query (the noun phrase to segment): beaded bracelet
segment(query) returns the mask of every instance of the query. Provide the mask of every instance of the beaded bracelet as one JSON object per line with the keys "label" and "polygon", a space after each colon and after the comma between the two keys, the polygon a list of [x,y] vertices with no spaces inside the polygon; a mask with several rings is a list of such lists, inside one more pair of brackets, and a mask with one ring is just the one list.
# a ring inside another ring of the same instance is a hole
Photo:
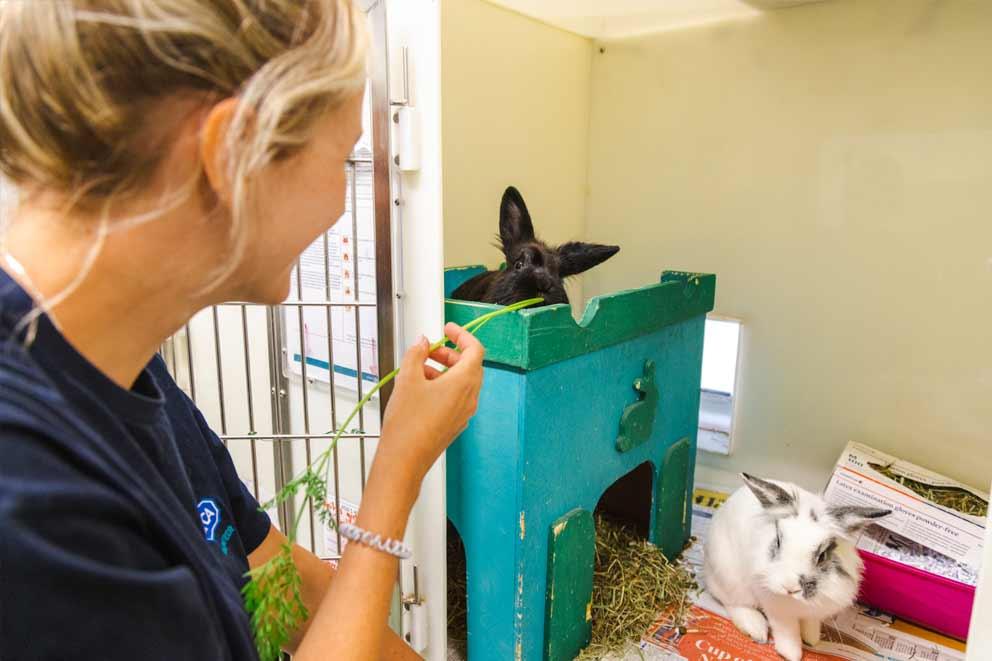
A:
{"label": "beaded bracelet", "polygon": [[339,531],[342,536],[350,540],[380,551],[401,559],[407,559],[412,557],[412,549],[400,541],[392,539],[383,540],[381,536],[367,531],[350,523],[340,524]]}

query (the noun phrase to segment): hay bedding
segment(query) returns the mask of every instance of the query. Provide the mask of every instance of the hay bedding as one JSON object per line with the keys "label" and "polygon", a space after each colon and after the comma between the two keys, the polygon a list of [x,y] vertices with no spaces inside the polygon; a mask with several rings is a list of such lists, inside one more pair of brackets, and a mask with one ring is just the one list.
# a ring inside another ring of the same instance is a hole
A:
{"label": "hay bedding", "polygon": [[[683,620],[691,604],[691,594],[697,587],[693,575],[681,565],[669,563],[658,548],[650,544],[619,522],[596,515],[596,556],[593,585],[592,610],[592,642],[577,658],[584,661],[615,655],[623,656],[631,643],[638,641],[661,612],[674,607],[676,620]],[[449,531],[448,560],[448,639],[448,661],[466,660],[466,629],[464,552],[459,539]]]}

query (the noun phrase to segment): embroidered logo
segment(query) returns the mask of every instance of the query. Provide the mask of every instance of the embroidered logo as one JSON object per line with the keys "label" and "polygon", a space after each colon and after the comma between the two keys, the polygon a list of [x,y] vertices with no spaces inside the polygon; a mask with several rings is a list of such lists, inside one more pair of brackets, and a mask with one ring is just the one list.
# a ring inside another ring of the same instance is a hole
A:
{"label": "embroidered logo", "polygon": [[221,550],[224,555],[229,555],[229,542],[235,533],[235,529],[233,525],[228,525],[225,530],[221,538]]}
{"label": "embroidered logo", "polygon": [[215,541],[215,533],[220,520],[220,510],[213,499],[203,499],[197,505],[197,509],[204,535],[207,541]]}

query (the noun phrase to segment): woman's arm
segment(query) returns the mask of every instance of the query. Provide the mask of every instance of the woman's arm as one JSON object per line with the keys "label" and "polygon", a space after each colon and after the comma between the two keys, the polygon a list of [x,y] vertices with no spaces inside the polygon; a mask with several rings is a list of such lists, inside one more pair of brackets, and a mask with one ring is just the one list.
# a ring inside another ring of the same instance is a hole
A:
{"label": "woman's arm", "polygon": [[[294,653],[306,633],[313,618],[325,596],[335,574],[331,565],[300,545],[293,544],[293,559],[302,581],[302,599],[311,616],[303,624],[289,643],[287,651]],[[386,627],[382,653],[379,658],[383,661],[418,661],[423,658],[417,654],[391,629]],[[248,557],[249,564],[252,569],[263,564],[276,555],[286,541],[286,537],[273,525],[264,541]]]}
{"label": "woman's arm", "polygon": [[[294,656],[294,661],[309,661],[333,658],[337,661],[382,658],[390,651],[392,634],[384,635],[393,590],[398,570],[398,560],[384,553],[350,542],[346,547],[339,565],[339,569],[312,621],[313,623]],[[402,539],[413,500],[412,495],[391,492],[388,483],[380,477],[374,481],[370,475],[356,524],[363,528],[396,539]],[[388,476],[395,482],[395,476]]]}
{"label": "woman's arm", "polygon": [[[429,343],[424,338],[407,352],[384,418],[380,441],[356,520],[356,525],[385,538],[402,539],[410,512],[419,493],[421,483],[428,470],[475,413],[482,382],[483,347],[472,335],[454,324],[447,324],[445,334],[458,346],[458,351],[443,348],[429,355]],[[365,661],[378,658],[387,650],[386,623],[398,569],[397,559],[383,552],[350,542],[345,549],[338,570],[294,655],[294,661]],[[449,368],[441,373],[424,364],[429,356]]]}

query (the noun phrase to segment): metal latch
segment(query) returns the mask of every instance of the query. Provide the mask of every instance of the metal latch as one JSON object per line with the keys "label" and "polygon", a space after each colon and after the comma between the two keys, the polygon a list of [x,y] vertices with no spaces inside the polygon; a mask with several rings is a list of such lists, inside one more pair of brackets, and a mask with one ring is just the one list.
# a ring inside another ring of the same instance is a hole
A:
{"label": "metal latch", "polygon": [[426,610],[422,608],[424,601],[419,589],[418,567],[413,565],[413,594],[402,594],[401,601],[403,608],[403,628],[406,633],[404,637],[413,650],[419,653],[424,651],[428,645],[427,618]]}

